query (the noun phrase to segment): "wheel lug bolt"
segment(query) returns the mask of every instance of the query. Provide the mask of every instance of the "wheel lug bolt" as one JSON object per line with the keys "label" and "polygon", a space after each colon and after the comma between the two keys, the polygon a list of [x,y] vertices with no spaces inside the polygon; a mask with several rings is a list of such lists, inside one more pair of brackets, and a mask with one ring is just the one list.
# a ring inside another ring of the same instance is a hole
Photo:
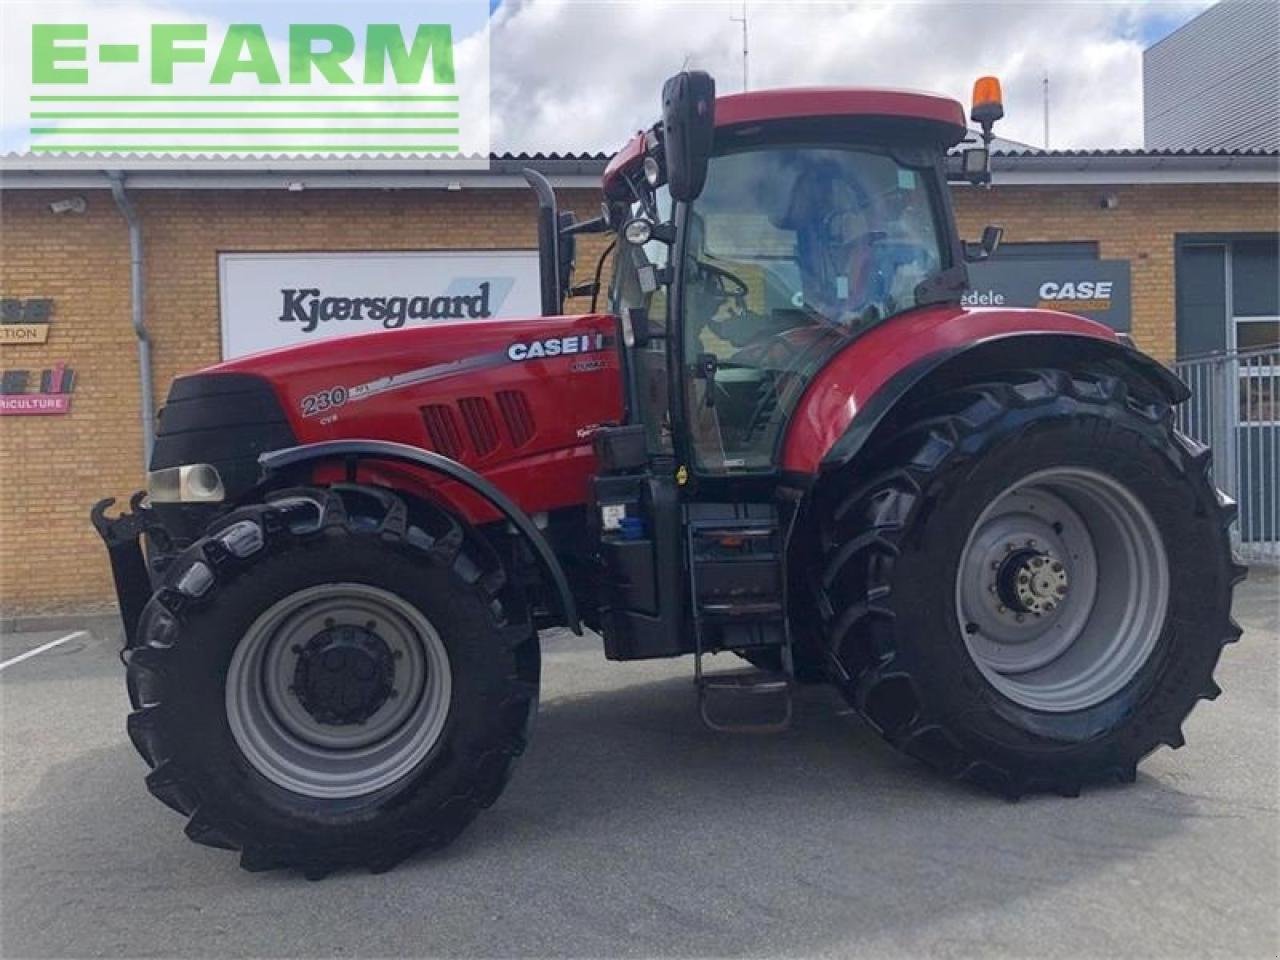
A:
{"label": "wheel lug bolt", "polygon": [[998,607],[998,612],[1003,613],[1007,612],[1006,606],[1001,603]]}
{"label": "wheel lug bolt", "polygon": [[1020,622],[1019,623],[1023,622],[1025,618],[1023,614],[1017,614],[1016,617],[1016,622]]}

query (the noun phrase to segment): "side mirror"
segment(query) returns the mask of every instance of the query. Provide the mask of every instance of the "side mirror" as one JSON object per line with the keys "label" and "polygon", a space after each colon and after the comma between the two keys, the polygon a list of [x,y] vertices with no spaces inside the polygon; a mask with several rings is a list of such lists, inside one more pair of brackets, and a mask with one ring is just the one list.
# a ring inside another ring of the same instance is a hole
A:
{"label": "side mirror", "polygon": [[663,89],[663,148],[670,195],[675,202],[688,202],[696,199],[704,187],[714,134],[715,83],[711,75],[701,71],[685,71],[667,80]]}
{"label": "side mirror", "polygon": [[984,228],[977,250],[971,251],[967,257],[970,262],[978,262],[987,260],[996,252],[1000,245],[1003,234],[1003,227],[989,225]]}

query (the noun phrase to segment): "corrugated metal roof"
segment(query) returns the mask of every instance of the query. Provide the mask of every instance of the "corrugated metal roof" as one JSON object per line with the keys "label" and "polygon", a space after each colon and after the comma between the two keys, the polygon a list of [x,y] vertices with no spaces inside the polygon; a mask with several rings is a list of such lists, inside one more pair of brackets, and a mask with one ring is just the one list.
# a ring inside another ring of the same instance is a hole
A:
{"label": "corrugated metal roof", "polygon": [[[481,169],[475,157],[458,158],[453,162],[432,157],[429,166],[424,166],[422,156],[415,154],[298,154],[282,153],[247,156],[227,156],[215,154],[165,156],[143,153],[90,152],[49,154],[12,152],[0,155],[0,164],[57,167],[68,161],[90,160],[111,166],[141,161],[179,169],[194,163],[217,163],[229,168],[251,166],[267,162],[287,161],[300,167],[338,164],[354,168],[393,169],[409,163],[419,170]],[[1242,149],[1197,149],[1193,148],[1163,149],[1124,148],[1047,150],[997,138],[992,157],[1085,158],[1125,157],[1137,159],[1182,158],[1280,157],[1280,150],[1256,148]],[[492,173],[529,167],[543,171],[602,172],[612,154],[600,152],[507,153],[490,153],[487,167]]]}
{"label": "corrugated metal roof", "polygon": [[[426,164],[421,156],[343,156],[161,157],[133,154],[8,154],[0,156],[0,188],[102,188],[107,170],[124,172],[137,189],[317,189],[504,188],[523,187],[520,171],[529,166],[549,177],[558,187],[595,188],[610,156],[603,152],[575,153],[491,153],[486,164],[454,165]],[[1008,150],[998,143],[991,162],[999,185],[1139,183],[1280,182],[1280,151],[1252,150],[1136,149],[1043,150],[1019,144]]]}

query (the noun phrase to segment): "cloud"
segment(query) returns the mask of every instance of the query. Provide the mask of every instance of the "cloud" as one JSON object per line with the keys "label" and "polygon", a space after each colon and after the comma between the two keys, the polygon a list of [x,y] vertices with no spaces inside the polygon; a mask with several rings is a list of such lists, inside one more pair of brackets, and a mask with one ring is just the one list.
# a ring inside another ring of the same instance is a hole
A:
{"label": "cloud", "polygon": [[[1140,146],[1142,135],[1141,52],[1161,28],[1170,29],[1211,4],[1205,0],[1185,2],[984,2],[811,3],[754,1],[749,4],[751,87],[814,85],[890,86],[937,91],[967,102],[973,78],[989,72],[1002,77],[1007,117],[997,128],[1001,136],[1038,145],[1043,143],[1042,79],[1050,76],[1051,143],[1054,148]],[[729,19],[742,11],[739,2],[654,2],[650,0],[505,0],[495,11],[492,30],[492,137],[496,150],[616,150],[629,134],[657,119],[661,81],[685,64],[714,73],[721,93],[742,89],[741,27]]]}

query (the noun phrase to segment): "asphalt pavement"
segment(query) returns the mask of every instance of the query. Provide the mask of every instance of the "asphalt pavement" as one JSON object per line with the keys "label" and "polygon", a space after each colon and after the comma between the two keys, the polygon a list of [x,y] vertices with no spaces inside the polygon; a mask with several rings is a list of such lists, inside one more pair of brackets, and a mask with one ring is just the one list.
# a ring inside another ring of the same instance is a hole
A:
{"label": "asphalt pavement", "polygon": [[[1238,593],[1237,617],[1247,629],[1243,641],[1227,649],[1217,675],[1225,694],[1197,708],[1186,725],[1187,747],[1150,756],[1133,786],[1091,789],[1079,798],[1033,797],[1014,804],[937,778],[885,746],[823,687],[803,690],[792,730],[770,737],[725,736],[707,732],[697,722],[688,660],[616,665],[604,660],[597,638],[545,635],[543,701],[532,746],[503,797],[445,852],[413,858],[389,874],[343,873],[313,884],[293,872],[243,873],[232,854],[189,844],[180,818],[146,794],[143,764],[124,736],[126,701],[116,631],[92,627],[0,637],[0,953],[4,956],[607,956],[611,957],[764,956],[1275,957],[1280,950],[1280,579],[1261,570]],[[66,636],[70,639],[17,662],[11,660]]]}

